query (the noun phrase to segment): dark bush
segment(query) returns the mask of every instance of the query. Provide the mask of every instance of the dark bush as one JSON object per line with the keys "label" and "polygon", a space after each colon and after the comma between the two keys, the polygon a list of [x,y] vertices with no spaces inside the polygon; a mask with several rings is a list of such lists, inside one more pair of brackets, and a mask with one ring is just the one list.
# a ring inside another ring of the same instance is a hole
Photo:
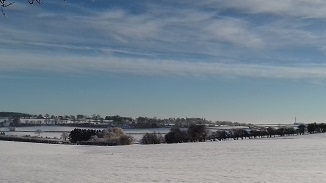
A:
{"label": "dark bush", "polygon": [[213,134],[214,137],[220,141],[222,140],[226,140],[228,137],[229,139],[229,137],[228,133],[224,130],[219,130],[221,131],[218,131],[214,133]]}
{"label": "dark bush", "polygon": [[298,134],[303,135],[304,135],[305,131],[306,128],[304,124],[300,124],[298,127],[297,132]]}
{"label": "dark bush", "polygon": [[164,142],[164,139],[161,134],[159,134],[155,132],[153,133],[147,133],[143,136],[141,140],[140,139],[141,144],[159,144]]}
{"label": "dark bush", "polygon": [[119,140],[119,144],[117,145],[130,145],[132,143],[133,139],[132,137],[127,135],[124,135],[120,137]]}
{"label": "dark bush", "polygon": [[170,132],[165,135],[165,142],[168,143],[175,143],[188,142],[189,140],[187,131],[183,130],[182,130],[179,128],[171,128]]}
{"label": "dark bush", "polygon": [[71,143],[76,143],[78,141],[88,141],[91,137],[95,135],[99,132],[98,130],[86,129],[79,129],[75,128],[75,129],[71,131],[69,135],[69,139]]}
{"label": "dark bush", "polygon": [[[85,145],[103,145],[105,146],[110,145],[108,146],[115,145],[129,145],[133,142],[133,138],[130,136],[126,135],[122,129],[120,128],[114,127],[116,128],[107,128],[101,131],[100,130],[94,131],[96,130],[82,130],[78,129],[73,131],[73,135],[70,134],[70,136],[77,136],[74,141],[78,143],[76,144]],[[76,140],[77,139],[82,139],[80,140]]]}
{"label": "dark bush", "polygon": [[275,136],[276,134],[276,130],[272,127],[268,127],[267,129],[267,133],[269,137]]}
{"label": "dark bush", "polygon": [[189,139],[192,141],[205,141],[207,139],[208,135],[208,131],[205,125],[199,125],[193,124],[188,127],[188,131]]}
{"label": "dark bush", "polygon": [[249,133],[244,129],[234,129],[233,132],[233,137],[232,135],[233,139],[234,139],[238,140],[239,138],[243,139],[244,138],[249,137]]}

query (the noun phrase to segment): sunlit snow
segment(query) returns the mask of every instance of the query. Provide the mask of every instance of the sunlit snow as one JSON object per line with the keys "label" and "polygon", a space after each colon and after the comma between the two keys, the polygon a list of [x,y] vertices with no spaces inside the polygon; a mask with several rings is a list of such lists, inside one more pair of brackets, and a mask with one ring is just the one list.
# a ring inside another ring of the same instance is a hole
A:
{"label": "sunlit snow", "polygon": [[280,138],[269,138],[245,140],[197,143],[150,145],[141,145],[137,144],[126,146],[101,147],[91,146],[57,145],[0,141],[0,182],[43,183],[59,183],[118,182],[230,182],[264,183],[273,182],[326,182],[326,134],[295,136]]}

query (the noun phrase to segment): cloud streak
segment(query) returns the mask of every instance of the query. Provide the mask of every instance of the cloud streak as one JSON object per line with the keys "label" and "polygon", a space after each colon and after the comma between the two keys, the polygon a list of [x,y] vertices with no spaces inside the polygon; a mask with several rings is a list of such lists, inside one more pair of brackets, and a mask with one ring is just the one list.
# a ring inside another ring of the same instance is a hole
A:
{"label": "cloud streak", "polygon": [[297,64],[290,66],[264,65],[260,64],[222,63],[220,62],[216,63],[199,61],[195,62],[179,61],[171,60],[135,58],[131,59],[111,56],[103,57],[90,57],[68,56],[58,56],[49,58],[45,55],[35,55],[27,54],[23,56],[19,55],[9,55],[3,56],[5,61],[0,62],[0,72],[20,71],[37,72],[67,73],[76,74],[94,73],[92,72],[123,74],[144,76],[183,77],[192,77],[235,78],[239,78],[243,77],[252,78],[281,79],[317,79],[326,80],[326,64]]}
{"label": "cloud streak", "polygon": [[0,53],[1,53],[0,72],[29,71],[71,72],[98,71],[120,74],[174,76],[209,77],[240,77],[263,78],[296,79],[325,79],[325,67],[322,63],[325,49],[326,34],[319,28],[322,18],[326,17],[326,4],[322,1],[297,1],[291,0],[266,2],[257,0],[240,1],[213,1],[209,0],[197,1],[168,1],[157,3],[151,1],[131,2],[130,6],[106,1],[85,2],[71,1],[64,6],[57,3],[52,3],[32,9],[18,2],[9,18],[1,22]]}
{"label": "cloud streak", "polygon": [[272,1],[252,0],[248,0],[244,1],[240,0],[229,1],[221,0],[216,1],[214,0],[205,0],[196,4],[200,4],[205,7],[209,6],[218,9],[232,9],[240,11],[244,13],[257,14],[271,14],[277,16],[281,16],[285,17],[290,16],[300,18],[326,18],[326,2],[322,0],[307,1],[305,0],[276,0]]}

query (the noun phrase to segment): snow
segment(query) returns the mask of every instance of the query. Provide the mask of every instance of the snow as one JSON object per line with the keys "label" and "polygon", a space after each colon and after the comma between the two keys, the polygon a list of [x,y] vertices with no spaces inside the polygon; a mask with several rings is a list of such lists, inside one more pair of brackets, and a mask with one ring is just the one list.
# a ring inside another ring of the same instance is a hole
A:
{"label": "snow", "polygon": [[81,183],[96,182],[100,183],[107,182],[225,182],[263,183],[276,182],[282,183],[299,182],[326,182],[326,165],[324,161],[326,157],[326,134],[296,136],[281,138],[269,138],[248,140],[196,143],[148,145],[138,145],[106,147],[43,144],[0,141],[0,182],[25,183],[41,183],[45,182],[52,183],[76,182]]}
{"label": "snow", "polygon": [[[17,127],[16,126],[15,131],[27,131],[34,132],[39,129],[43,131],[50,131],[65,132],[63,131],[69,132],[76,128],[87,129],[103,130],[105,128],[97,128],[79,127],[60,126],[29,126],[27,127]],[[164,133],[168,133],[170,130],[170,128],[150,128],[140,129],[136,129],[130,128],[132,129],[123,129],[125,133],[151,133],[155,132]],[[0,131],[9,131],[9,128],[5,127],[0,127]]]}
{"label": "snow", "polygon": [[[10,135],[23,136],[27,135],[34,136],[38,136],[35,132],[35,131],[39,129],[42,131],[39,136],[39,137],[47,138],[45,137],[55,138],[53,137],[60,139],[62,134],[62,132],[69,132],[76,128],[80,128],[81,127],[77,127],[59,126],[31,126],[27,127],[16,127],[14,132],[8,132],[9,128],[4,127],[0,128],[0,132],[5,130],[6,135]],[[125,133],[126,133],[134,138],[136,142],[137,142],[142,138],[145,133],[152,133],[154,132],[161,133],[163,136],[170,131],[170,128],[147,128],[145,129],[123,129]],[[82,129],[89,129],[102,130],[105,128],[81,128]]]}

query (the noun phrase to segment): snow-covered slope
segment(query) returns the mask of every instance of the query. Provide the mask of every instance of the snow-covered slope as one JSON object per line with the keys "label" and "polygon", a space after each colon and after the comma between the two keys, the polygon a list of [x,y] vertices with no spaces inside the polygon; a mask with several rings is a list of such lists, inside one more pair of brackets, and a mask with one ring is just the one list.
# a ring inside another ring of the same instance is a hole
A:
{"label": "snow-covered slope", "polygon": [[316,134],[283,138],[279,138],[199,143],[151,145],[138,145],[107,147],[38,144],[0,141],[0,182],[31,183],[83,183],[96,182],[100,183],[107,182],[212,182],[225,182],[229,183],[236,182],[260,183],[279,182],[285,183],[294,182],[326,182],[326,134]]}

